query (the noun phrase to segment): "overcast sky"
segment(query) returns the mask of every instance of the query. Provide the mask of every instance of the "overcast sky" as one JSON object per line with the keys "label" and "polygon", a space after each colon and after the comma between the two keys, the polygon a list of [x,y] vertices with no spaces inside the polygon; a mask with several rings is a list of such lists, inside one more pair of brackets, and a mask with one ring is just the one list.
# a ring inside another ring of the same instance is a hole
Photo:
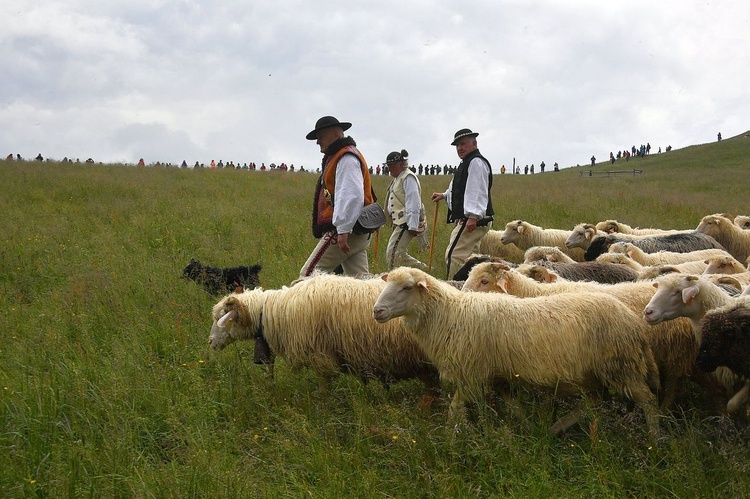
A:
{"label": "overcast sky", "polygon": [[654,150],[715,141],[718,131],[726,138],[750,129],[750,1],[661,0],[453,1],[444,0],[352,1],[48,0],[22,1],[0,0],[0,153],[100,161],[188,163],[218,161],[281,163],[318,168],[321,155],[315,143],[304,139],[319,117],[330,114],[354,124],[350,131],[370,164],[382,163],[390,150],[408,149],[412,164],[457,164],[457,157],[450,143],[456,130],[467,127],[479,133],[479,148],[497,170],[503,165],[559,162],[561,167],[587,163],[592,155],[603,161],[610,152],[649,142]]}

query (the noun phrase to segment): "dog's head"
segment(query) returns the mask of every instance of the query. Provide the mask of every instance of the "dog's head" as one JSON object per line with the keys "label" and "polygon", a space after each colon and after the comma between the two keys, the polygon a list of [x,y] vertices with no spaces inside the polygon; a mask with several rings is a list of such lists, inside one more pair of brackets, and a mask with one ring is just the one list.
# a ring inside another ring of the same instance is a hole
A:
{"label": "dog's head", "polygon": [[186,279],[197,280],[201,275],[203,270],[203,266],[200,261],[193,258],[192,257],[190,261],[184,268],[182,277]]}

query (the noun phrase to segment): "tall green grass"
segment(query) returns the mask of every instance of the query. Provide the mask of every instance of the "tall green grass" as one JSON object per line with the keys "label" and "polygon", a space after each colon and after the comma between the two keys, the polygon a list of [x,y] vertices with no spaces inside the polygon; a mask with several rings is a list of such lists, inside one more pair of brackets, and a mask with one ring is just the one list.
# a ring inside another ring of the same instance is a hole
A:
{"label": "tall green grass", "polygon": [[[252,362],[252,344],[236,344],[219,353],[208,350],[209,312],[216,300],[194,283],[179,278],[191,256],[216,266],[261,263],[263,287],[278,288],[294,279],[315,243],[309,228],[315,175],[227,170],[190,170],[101,165],[0,162],[0,469],[0,489],[5,497],[115,496],[119,497],[382,496],[410,497],[541,496],[746,496],[750,491],[747,469],[750,458],[742,427],[703,410],[694,389],[679,411],[664,420],[669,439],[651,443],[638,416],[613,403],[588,415],[583,425],[558,439],[547,432],[555,410],[547,396],[521,392],[527,416],[513,419],[495,402],[479,407],[472,422],[457,428],[447,423],[444,405],[431,410],[419,409],[420,384],[403,382],[388,389],[341,376],[327,395],[319,394],[314,376],[307,372],[293,373],[280,361],[273,383]],[[574,224],[614,218],[633,225],[678,228],[696,227],[703,215],[718,212],[750,214],[747,198],[750,139],[744,136],[619,163],[596,165],[597,170],[640,168],[643,175],[605,178],[580,176],[578,167],[539,175],[496,175],[493,199],[497,214],[496,228],[517,217],[545,227],[572,228]],[[432,274],[444,276],[443,254],[450,230],[440,207]],[[449,177],[422,177],[423,195],[432,222],[431,192],[446,190]],[[384,271],[385,230],[370,270]],[[389,178],[376,177],[375,190],[383,198]]]}

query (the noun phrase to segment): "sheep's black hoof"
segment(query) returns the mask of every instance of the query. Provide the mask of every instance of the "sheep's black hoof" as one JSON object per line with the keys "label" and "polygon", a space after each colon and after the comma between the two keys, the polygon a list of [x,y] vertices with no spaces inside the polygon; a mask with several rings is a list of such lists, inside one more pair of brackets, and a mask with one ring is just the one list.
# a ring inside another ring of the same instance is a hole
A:
{"label": "sheep's black hoof", "polygon": [[271,353],[270,348],[266,340],[262,337],[255,338],[255,344],[253,358],[253,364],[264,365],[271,364]]}

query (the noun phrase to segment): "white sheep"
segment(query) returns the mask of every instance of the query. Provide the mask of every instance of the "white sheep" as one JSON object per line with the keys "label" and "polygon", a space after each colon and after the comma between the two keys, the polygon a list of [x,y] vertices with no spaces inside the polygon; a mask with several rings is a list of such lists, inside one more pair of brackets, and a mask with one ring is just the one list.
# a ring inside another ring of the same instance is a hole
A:
{"label": "white sheep", "polygon": [[696,228],[696,232],[705,234],[711,236],[725,248],[730,255],[740,261],[746,261],[750,254],[750,231],[746,231],[742,229],[725,217],[720,215],[710,215],[704,217]]}
{"label": "white sheep", "polygon": [[524,255],[524,251],[514,244],[503,244],[500,239],[504,231],[493,230],[489,230],[482,238],[479,243],[478,253],[502,258],[512,263],[519,263],[523,262]]}
{"label": "white sheep", "polygon": [[501,236],[501,242],[504,244],[514,244],[523,250],[526,250],[534,246],[554,246],[559,248],[566,254],[576,261],[584,261],[584,250],[580,248],[574,248],[570,249],[565,246],[565,243],[572,231],[559,229],[546,229],[542,227],[534,225],[522,220],[508,222]]}
{"label": "white sheep", "polygon": [[[643,310],[645,321],[652,325],[658,325],[666,322],[686,318],[690,321],[696,344],[700,345],[702,339],[700,322],[707,312],[718,307],[727,305],[736,301],[714,283],[703,277],[678,274],[670,274],[659,278],[653,285],[657,290]],[[722,368],[715,370],[715,376],[728,392],[732,389],[738,379],[727,369]],[[727,409],[729,413],[736,412],[747,400],[747,389],[743,389],[727,403]]]}
{"label": "white sheep", "polygon": [[[637,317],[636,324],[648,340],[661,376],[661,408],[671,407],[680,392],[684,381],[691,374],[698,345],[693,338],[690,322],[685,320],[667,323],[656,332],[649,331],[647,324],[639,317],[645,305],[654,293],[654,288],[648,282],[621,283],[613,285],[605,285],[596,283],[563,281],[544,277],[543,272],[536,270],[530,278],[523,274],[525,266],[519,267],[516,271],[502,268],[491,263],[478,265],[473,269],[464,285],[464,291],[491,291],[505,293],[523,298],[558,295],[567,293],[596,292],[604,293],[617,299],[628,307]],[[611,311],[599,310],[603,317],[610,317],[617,322],[621,320]]]}
{"label": "white sheep", "polygon": [[565,246],[570,249],[575,248],[587,249],[593,239],[597,236],[606,235],[606,233],[598,229],[594,224],[582,223],[575,226],[568,237],[565,242]]}
{"label": "white sheep", "polygon": [[633,235],[637,236],[642,235],[649,235],[672,234],[682,232],[690,232],[685,230],[666,230],[654,228],[634,228],[624,223],[619,222],[616,220],[606,220],[596,224],[596,228],[600,231],[607,233],[619,233]]}
{"label": "white sheep", "polygon": [[715,274],[730,275],[736,279],[744,285],[750,284],[750,271],[736,259],[730,256],[723,257],[717,257],[706,259],[707,266],[703,273],[705,275]]}
{"label": "white sheep", "polygon": [[[654,279],[664,274],[668,274],[674,272],[681,272],[687,274],[699,274],[705,270],[708,265],[704,262],[699,260],[670,265],[664,264],[644,265],[629,256],[633,252],[623,253],[618,252],[618,248],[623,248],[623,243],[614,243],[610,248],[611,253],[603,253],[597,257],[595,261],[600,262],[606,262],[626,265],[637,272],[639,281]],[[646,255],[652,255],[657,253],[646,253]]]}
{"label": "white sheep", "polygon": [[[441,378],[456,388],[450,407],[452,415],[463,406],[466,399],[479,399],[487,385],[496,380],[523,381],[539,387],[596,390],[601,387],[628,397],[645,411],[650,430],[657,431],[655,397],[650,388],[658,389],[658,375],[647,340],[638,324],[638,317],[620,302],[604,294],[580,293],[526,300],[483,293],[467,293],[455,290],[420,270],[401,267],[388,274],[387,284],[373,307],[373,317],[383,323],[400,316],[405,328],[417,341],[438,370]],[[566,429],[575,422],[575,416],[557,421],[551,430],[557,433]],[[611,315],[619,316],[621,320],[612,320]]]}
{"label": "white sheep", "polygon": [[323,274],[299,282],[291,287],[278,290],[257,289],[227,296],[215,305],[212,312],[213,322],[208,344],[215,350],[221,350],[228,344],[239,339],[252,339],[260,335],[266,340],[272,352],[271,361],[275,355],[283,358],[294,370],[307,366],[318,375],[321,389],[325,390],[330,380],[340,372],[348,372],[365,380],[374,377],[385,382],[414,378],[421,379],[429,390],[437,389],[437,373],[415,341],[406,334],[399,323],[378,324],[373,319],[369,310],[386,284],[380,279],[362,280],[348,277]]}
{"label": "white sheep", "polygon": [[728,256],[727,252],[723,250],[715,248],[699,250],[684,253],[669,251],[660,251],[648,253],[639,247],[629,242],[616,242],[609,246],[609,252],[616,253],[622,253],[644,266],[648,266],[668,264],[672,265],[696,261],[702,261],[711,257]]}
{"label": "white sheep", "polygon": [[623,265],[627,266],[633,270],[637,272],[641,272],[645,267],[628,256],[623,253],[618,253],[608,252],[602,254],[597,257],[595,261],[599,261],[605,263],[610,263]]}
{"label": "white sheep", "polygon": [[734,219],[734,223],[739,227],[744,230],[746,230],[750,229],[750,216],[741,215],[737,215]]}
{"label": "white sheep", "polygon": [[576,261],[568,255],[563,252],[561,248],[554,246],[533,246],[525,251],[523,261],[523,263],[530,263],[538,261],[543,261],[561,263],[575,263]]}

